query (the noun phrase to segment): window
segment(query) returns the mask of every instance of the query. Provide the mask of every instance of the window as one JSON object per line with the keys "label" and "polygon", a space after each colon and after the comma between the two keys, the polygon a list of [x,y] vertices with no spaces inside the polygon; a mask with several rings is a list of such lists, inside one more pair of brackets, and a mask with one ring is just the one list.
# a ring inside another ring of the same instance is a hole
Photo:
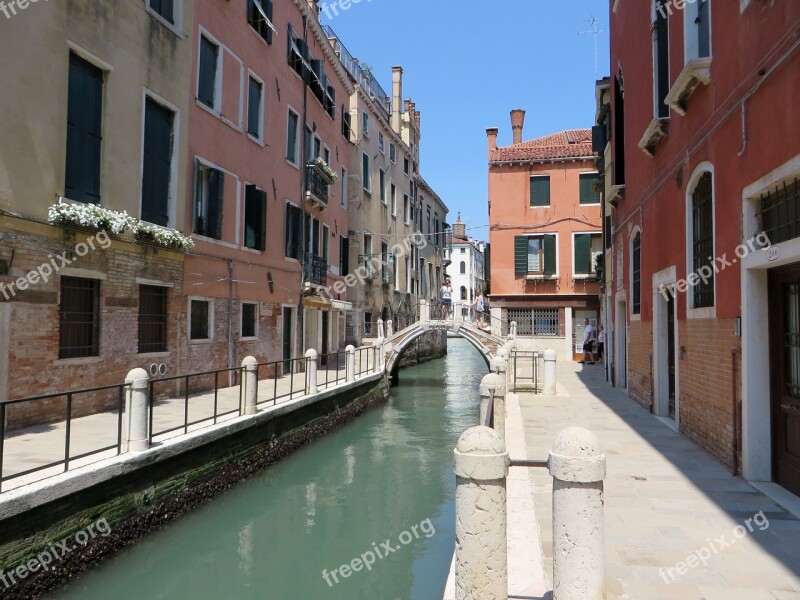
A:
{"label": "window", "polygon": [[404,208],[403,206],[404,222],[405,224],[409,224],[411,219],[410,206],[409,197],[406,193],[403,196]]}
{"label": "window", "polygon": [[291,67],[299,76],[305,80],[311,69],[308,61],[309,57],[308,48],[303,38],[294,32],[291,23],[288,26],[288,63]]}
{"label": "window", "polygon": [[438,214],[434,214],[434,243],[437,247],[441,245],[440,232],[440,224]]}
{"label": "window", "polygon": [[768,238],[772,244],[776,244],[800,237],[800,181],[796,178],[785,182],[768,192],[761,195],[759,202],[759,211],[761,222],[761,230],[766,233]]}
{"label": "window", "polygon": [[342,168],[341,179],[341,206],[346,209],[347,205],[347,195],[348,191],[347,176],[347,172],[345,168]]}
{"label": "window", "polygon": [[390,187],[391,209],[391,213],[393,217],[397,217],[397,210],[396,189],[396,185],[392,183]]}
{"label": "window", "polygon": [[382,132],[379,132],[378,141],[379,149],[382,154],[385,154],[385,141],[384,136]]}
{"label": "window", "polygon": [[258,316],[258,305],[254,303],[247,303],[243,302],[241,305],[241,331],[240,329],[241,338],[257,338],[258,336],[257,330]]}
{"label": "window", "polygon": [[266,205],[267,197],[266,192],[253,185],[249,184],[245,186],[245,209],[244,219],[245,223],[244,242],[245,247],[256,250],[264,251],[266,247]]}
{"label": "window", "polygon": [[261,83],[250,76],[249,81],[248,108],[248,133],[257,139],[261,140],[262,116],[262,95],[263,87]]}
{"label": "window", "polygon": [[342,134],[345,139],[349,142],[352,138],[352,118],[350,112],[343,104],[341,109],[342,119]]}
{"label": "window", "polygon": [[167,288],[161,286],[141,285],[139,299],[138,332],[138,350],[139,354],[167,352]]}
{"label": "window", "polygon": [[599,173],[583,173],[579,175],[580,199],[580,204],[600,204],[599,179]]}
{"label": "window", "polygon": [[340,236],[340,265],[339,267],[341,276],[345,276],[349,274],[349,237]]}
{"label": "window", "polygon": [[297,165],[299,156],[298,147],[299,114],[290,109],[288,113],[287,128],[287,146],[286,159],[291,163]]}
{"label": "window", "polygon": [[546,309],[509,309],[508,314],[508,322],[517,322],[517,331],[519,335],[528,335],[544,337],[555,337],[560,335],[560,310],[556,308],[548,308]]}
{"label": "window", "polygon": [[396,163],[396,148],[395,144],[391,143],[390,142],[389,150],[389,154],[390,160],[392,163]]}
{"label": "window", "polygon": [[369,114],[365,111],[363,111],[362,116],[362,135],[365,137],[369,137]]}
{"label": "window", "polygon": [[369,155],[363,152],[362,159],[362,183],[363,187],[367,192],[371,192],[371,180],[370,159]]}
{"label": "window", "polygon": [[148,0],[150,9],[154,11],[164,19],[171,24],[174,24],[175,15],[174,14],[174,0]]}
{"label": "window", "polygon": [[406,156],[406,158],[404,158],[404,174],[408,175],[409,173],[409,160]]}
{"label": "window", "polygon": [[285,256],[291,258],[299,260],[301,258],[302,210],[297,206],[287,203],[285,217]]}
{"label": "window", "polygon": [[212,109],[216,109],[217,104],[216,99],[216,87],[218,67],[219,46],[204,36],[201,36],[200,49],[197,98],[204,104]]}
{"label": "window", "polygon": [[427,225],[426,230],[426,234],[430,243],[431,239],[431,211],[430,207],[427,207],[426,212],[427,217],[426,218],[426,223]]}
{"label": "window", "polygon": [[631,279],[632,313],[637,315],[641,313],[641,233],[637,232],[632,242],[631,253]]}
{"label": "window", "polygon": [[191,340],[208,340],[212,338],[212,317],[210,309],[211,305],[210,301],[202,300],[190,300],[190,323],[189,327]]}
{"label": "window", "polygon": [[461,254],[465,254],[466,252],[466,248],[463,247],[461,248],[460,249]]}
{"label": "window", "polygon": [[143,160],[143,171],[141,209],[141,220],[162,226],[169,226],[169,207],[171,192],[173,145],[173,130],[174,112],[157,103],[148,97],[146,100]]}
{"label": "window", "polygon": [[321,257],[324,261],[326,265],[330,265],[330,229],[328,225],[323,224],[322,227],[321,250]]}
{"label": "window", "polygon": [[102,128],[103,86],[103,71],[71,52],[69,56],[66,165],[65,174],[65,195],[72,200],[95,204],[100,203],[100,180]]}
{"label": "window", "polygon": [[385,172],[382,168],[379,171],[379,188],[380,200],[382,204],[387,204],[386,183]]}
{"label": "window", "polygon": [[668,118],[670,113],[669,108],[665,101],[670,89],[669,56],[669,14],[659,2],[659,0],[654,0],[654,22],[652,27],[654,60],[654,118]]}
{"label": "window", "polygon": [[550,175],[544,175],[542,176],[532,176],[530,179],[530,207],[545,207],[550,206]]}
{"label": "window", "polygon": [[60,284],[59,347],[59,359],[65,359],[99,356],[99,280],[62,276]]}
{"label": "window", "polygon": [[596,258],[602,254],[602,247],[603,241],[601,233],[591,234],[575,234],[574,239],[574,273],[577,275],[596,275]]}
{"label": "window", "polygon": [[[697,274],[701,267],[707,266],[713,259],[714,252],[713,197],[713,178],[711,172],[705,172],[700,178],[692,194],[692,272]],[[693,294],[694,302],[692,308],[713,307],[715,302],[714,291],[714,275],[712,271],[711,275],[699,280],[693,288]]]}
{"label": "window", "polygon": [[267,43],[272,44],[274,27],[272,22],[273,16],[273,4],[272,0],[248,0],[248,24],[259,33],[259,34]]}
{"label": "window", "polygon": [[687,62],[694,59],[707,58],[711,56],[711,13],[710,8],[711,0],[704,0],[686,4],[684,11],[685,58]]}
{"label": "window", "polygon": [[381,241],[381,274],[383,283],[388,283],[394,279],[392,271],[392,265],[391,258],[388,251],[388,243]]}
{"label": "window", "polygon": [[466,274],[466,263],[465,261],[461,261],[460,264],[460,274]]}
{"label": "window", "polygon": [[546,234],[537,236],[515,236],[515,275],[556,275],[556,234]]}
{"label": "window", "polygon": [[463,302],[467,300],[467,289],[465,286],[461,286],[460,289],[460,298]]}
{"label": "window", "polygon": [[222,240],[222,228],[224,197],[224,173],[201,163],[197,160],[196,165],[195,191],[194,233],[215,239]]}

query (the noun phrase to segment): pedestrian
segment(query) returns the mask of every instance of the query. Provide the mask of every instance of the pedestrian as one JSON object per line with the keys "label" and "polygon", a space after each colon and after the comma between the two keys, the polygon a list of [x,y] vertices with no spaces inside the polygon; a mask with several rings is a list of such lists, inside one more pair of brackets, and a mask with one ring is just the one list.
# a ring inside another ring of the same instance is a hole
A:
{"label": "pedestrian", "polygon": [[479,291],[478,295],[473,305],[475,308],[475,318],[476,324],[479,328],[484,329],[484,321],[485,301],[484,296],[482,291]]}
{"label": "pedestrian", "polygon": [[594,329],[587,317],[584,321],[584,332],[583,345],[584,359],[578,363],[583,364],[594,364],[593,355],[593,346],[595,339],[595,334]]}
{"label": "pedestrian", "polygon": [[453,290],[451,286],[451,280],[447,277],[440,291],[442,307],[442,319],[445,320],[449,319],[450,315],[450,310],[452,303],[452,296]]}
{"label": "pedestrian", "polygon": [[599,324],[598,333],[598,338],[597,351],[598,361],[602,362],[604,358],[604,353],[605,335],[604,326]]}

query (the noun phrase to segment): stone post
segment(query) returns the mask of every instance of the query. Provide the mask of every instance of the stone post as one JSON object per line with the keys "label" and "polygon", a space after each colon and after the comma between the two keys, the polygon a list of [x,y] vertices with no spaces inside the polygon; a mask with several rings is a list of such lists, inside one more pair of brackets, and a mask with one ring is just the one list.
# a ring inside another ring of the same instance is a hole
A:
{"label": "stone post", "polygon": [[[505,388],[505,382],[502,376],[496,373],[491,373],[483,377],[479,386],[480,402],[480,424],[484,426],[487,422],[486,419],[490,399],[493,393],[494,397],[495,406],[498,400],[504,404]],[[495,429],[497,429],[497,424],[495,421]],[[496,418],[496,411],[493,413]]]}
{"label": "stone post", "polygon": [[456,497],[456,551],[455,562],[456,600],[508,600],[508,595],[506,478],[509,468],[509,457],[503,440],[498,433],[488,427],[478,426],[467,430],[460,438],[454,451],[457,482]]}
{"label": "stone post", "polygon": [[318,392],[318,379],[317,375],[318,363],[317,361],[318,357],[317,351],[313,349],[308,349],[305,354],[307,371],[306,376],[306,395],[315,394]]}
{"label": "stone post", "polygon": [[351,382],[355,381],[355,347],[352,345],[348,345],[345,350],[346,358],[346,382]]}
{"label": "stone post", "polygon": [[425,300],[420,300],[420,323],[428,323],[430,320],[430,307],[429,303]]}
{"label": "stone post", "polygon": [[549,456],[549,471],[553,479],[553,600],[604,600],[605,596],[604,514],[603,480],[606,474],[606,456],[600,451],[598,439],[588,430],[581,428],[568,428],[558,434]]}
{"label": "stone post", "polygon": [[143,452],[149,448],[149,375],[143,368],[137,368],[130,371],[126,377],[126,383],[130,383],[130,393],[127,435],[127,447],[129,452]]}
{"label": "stone post", "polygon": [[394,334],[394,325],[393,320],[387,320],[385,326],[386,324],[386,337],[389,338],[393,336]]}
{"label": "stone post", "polygon": [[383,355],[383,339],[379,339],[373,344],[374,360],[374,373],[381,373],[384,367],[385,359]]}
{"label": "stone post", "polygon": [[544,351],[543,395],[556,395],[557,391],[556,379],[557,377],[557,351],[550,349]]}
{"label": "stone post", "polygon": [[257,410],[257,392],[258,362],[256,358],[251,356],[246,356],[242,362],[242,367],[244,371],[243,378],[244,389],[243,400],[244,404],[241,410],[241,414],[248,415],[256,414]]}
{"label": "stone post", "polygon": [[510,325],[510,339],[516,339],[517,335],[518,327],[518,325],[516,321],[512,321]]}
{"label": "stone post", "polygon": [[377,332],[377,338],[380,339],[385,338],[384,320],[380,319],[377,322],[378,331]]}

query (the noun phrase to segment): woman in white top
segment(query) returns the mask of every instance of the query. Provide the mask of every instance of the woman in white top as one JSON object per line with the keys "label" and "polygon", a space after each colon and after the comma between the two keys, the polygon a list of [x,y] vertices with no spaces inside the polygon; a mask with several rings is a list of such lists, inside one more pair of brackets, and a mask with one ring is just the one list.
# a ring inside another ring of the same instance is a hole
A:
{"label": "woman in white top", "polygon": [[453,290],[451,286],[451,281],[448,277],[445,282],[441,289],[442,317],[443,321],[449,319],[450,314],[450,310],[452,303],[452,296]]}

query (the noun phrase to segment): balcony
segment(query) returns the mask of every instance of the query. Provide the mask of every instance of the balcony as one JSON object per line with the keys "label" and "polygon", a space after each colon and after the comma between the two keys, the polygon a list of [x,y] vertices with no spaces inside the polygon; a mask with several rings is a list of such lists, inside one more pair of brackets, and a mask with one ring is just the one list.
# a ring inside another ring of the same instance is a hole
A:
{"label": "balcony", "polygon": [[304,286],[326,286],[327,282],[328,266],[327,261],[320,257],[308,254],[306,257],[306,262],[304,270]]}
{"label": "balcony", "polygon": [[329,196],[329,187],[333,182],[331,176],[321,167],[316,163],[310,162],[305,165],[306,179],[306,190],[307,198],[311,200],[314,206],[323,210],[327,208]]}

